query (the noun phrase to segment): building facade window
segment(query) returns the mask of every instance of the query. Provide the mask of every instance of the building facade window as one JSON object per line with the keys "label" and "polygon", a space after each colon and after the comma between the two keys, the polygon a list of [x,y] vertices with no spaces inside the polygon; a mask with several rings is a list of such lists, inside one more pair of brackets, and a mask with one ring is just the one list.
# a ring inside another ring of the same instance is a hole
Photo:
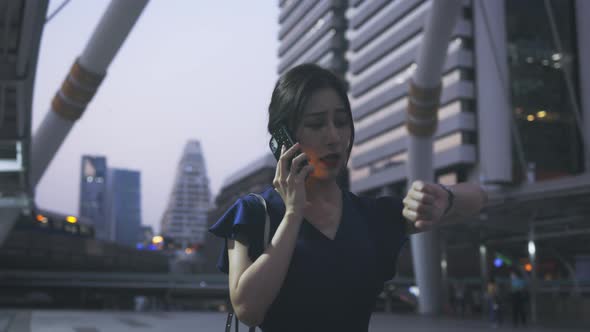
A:
{"label": "building facade window", "polygon": [[[572,80],[575,98],[579,98],[577,78],[578,66],[576,38],[574,0],[551,0],[550,5],[556,26],[556,31],[552,31],[548,12],[544,4],[534,0],[522,0],[518,1],[506,1],[507,44],[508,48],[509,88],[515,121],[522,146],[522,151],[526,165],[515,164],[517,169],[524,167],[533,169],[537,180],[550,179],[582,172],[583,168],[582,142],[578,130],[574,108],[570,95],[564,72],[568,72]],[[553,35],[557,34],[563,49],[559,51]],[[514,163],[520,163],[518,156]],[[521,148],[515,144],[516,149]]]}

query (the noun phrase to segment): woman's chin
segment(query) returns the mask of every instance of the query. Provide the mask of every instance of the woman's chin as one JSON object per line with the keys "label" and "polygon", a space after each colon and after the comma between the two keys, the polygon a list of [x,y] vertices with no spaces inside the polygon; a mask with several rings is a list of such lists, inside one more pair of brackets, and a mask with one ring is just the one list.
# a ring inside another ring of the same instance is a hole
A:
{"label": "woman's chin", "polygon": [[308,179],[313,179],[316,181],[325,181],[336,180],[338,176],[338,172],[335,168],[334,170],[320,170],[322,171],[317,170],[312,173],[308,176]]}

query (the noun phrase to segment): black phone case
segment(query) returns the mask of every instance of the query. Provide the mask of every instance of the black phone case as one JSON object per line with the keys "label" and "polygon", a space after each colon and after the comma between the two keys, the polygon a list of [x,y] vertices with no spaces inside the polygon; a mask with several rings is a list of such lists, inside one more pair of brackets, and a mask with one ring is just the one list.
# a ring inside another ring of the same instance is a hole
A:
{"label": "black phone case", "polygon": [[[286,150],[293,146],[295,142],[289,132],[285,126],[281,126],[280,128],[272,132],[272,136],[269,142],[269,146],[271,150],[277,161],[280,159],[281,153],[281,147],[284,145],[286,148]],[[300,165],[299,171],[309,163],[305,159]],[[290,169],[290,161],[287,169]],[[298,154],[301,152],[299,151],[296,153]]]}
{"label": "black phone case", "polygon": [[282,126],[276,130],[272,132],[272,136],[269,142],[269,146],[271,150],[277,161],[279,160],[281,153],[281,149],[283,145],[288,149],[294,145],[295,143],[288,131],[286,127]]}

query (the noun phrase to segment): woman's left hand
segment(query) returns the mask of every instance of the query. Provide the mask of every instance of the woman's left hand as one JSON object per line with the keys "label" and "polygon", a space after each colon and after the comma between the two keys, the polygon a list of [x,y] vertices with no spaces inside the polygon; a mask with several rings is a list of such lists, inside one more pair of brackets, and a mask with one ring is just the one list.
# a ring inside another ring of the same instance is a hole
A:
{"label": "woman's left hand", "polygon": [[404,217],[413,222],[415,227],[422,230],[434,226],[440,222],[448,205],[448,193],[438,184],[419,181],[414,181],[408,193],[403,201],[404,206],[403,213]]}

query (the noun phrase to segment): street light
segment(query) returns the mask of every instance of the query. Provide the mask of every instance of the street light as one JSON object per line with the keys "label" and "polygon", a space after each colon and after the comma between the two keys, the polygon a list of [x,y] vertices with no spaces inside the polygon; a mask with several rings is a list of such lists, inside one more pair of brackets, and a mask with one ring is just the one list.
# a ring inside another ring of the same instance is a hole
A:
{"label": "street light", "polygon": [[47,225],[48,221],[47,217],[43,216],[42,214],[38,214],[36,218],[37,221],[42,223]]}
{"label": "street light", "polygon": [[528,251],[530,256],[534,256],[536,252],[536,248],[535,244],[531,239],[528,243]]}

